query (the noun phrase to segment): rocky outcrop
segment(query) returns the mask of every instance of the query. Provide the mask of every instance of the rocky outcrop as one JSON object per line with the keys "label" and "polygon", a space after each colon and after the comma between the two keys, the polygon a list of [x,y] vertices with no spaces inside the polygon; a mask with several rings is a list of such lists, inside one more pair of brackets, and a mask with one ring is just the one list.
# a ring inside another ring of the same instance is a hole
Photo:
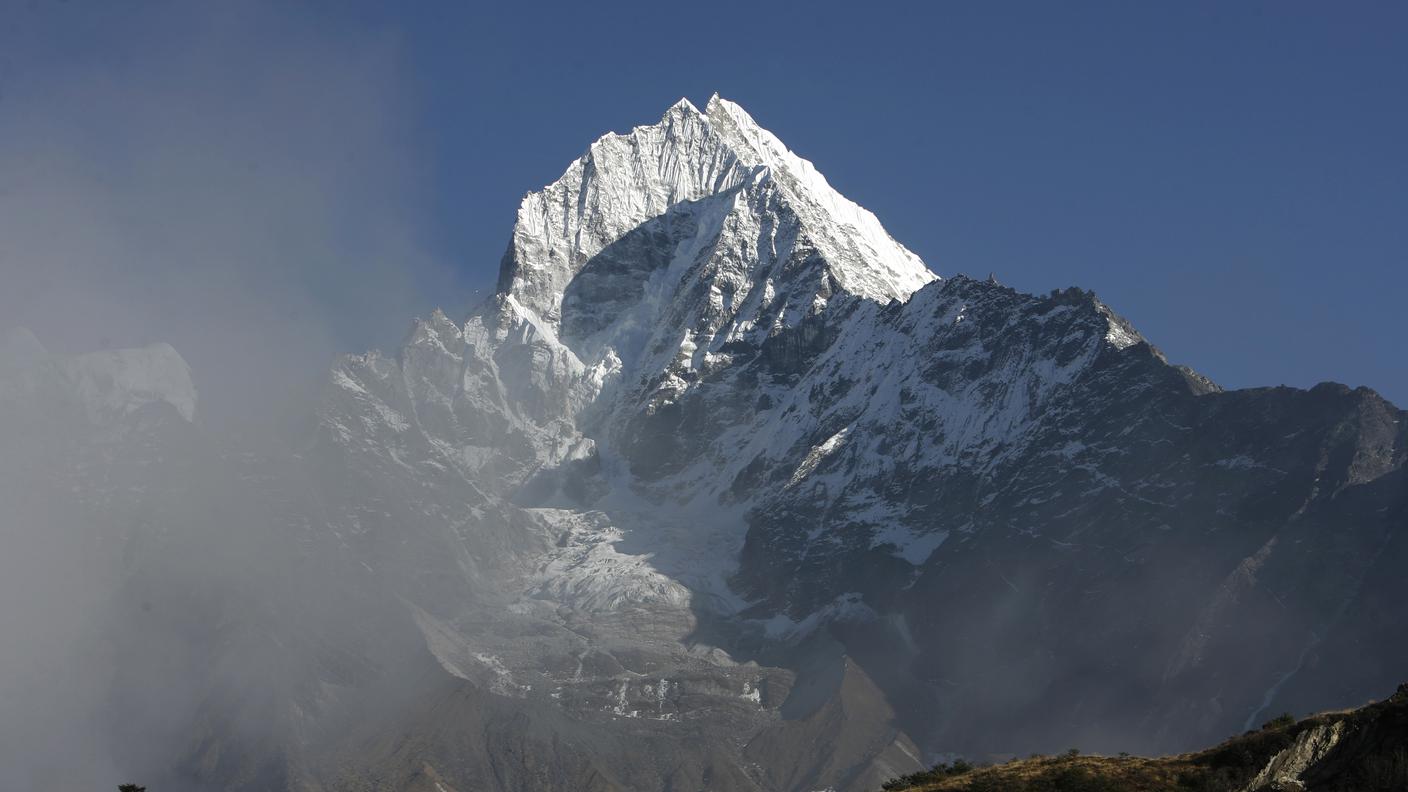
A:
{"label": "rocky outcrop", "polygon": [[1310,768],[1323,760],[1339,742],[1345,729],[1345,723],[1337,721],[1329,724],[1314,726],[1299,733],[1291,746],[1277,753],[1245,788],[1245,792],[1274,792],[1278,790],[1302,790],[1306,788],[1300,777]]}
{"label": "rocky outcrop", "polygon": [[1173,792],[1190,789],[1253,792],[1396,792],[1408,786],[1408,686],[1400,686],[1399,692],[1387,700],[1356,709],[1316,714],[1298,721],[1287,715],[1205,750],[1173,756],[1157,757],[1083,755],[1077,752],[1012,760],[986,767],[975,767],[970,763],[940,764],[928,771],[889,780],[884,789],[920,792],[999,790],[1006,792],[1045,792],[1049,790],[1142,790],[1146,792]]}

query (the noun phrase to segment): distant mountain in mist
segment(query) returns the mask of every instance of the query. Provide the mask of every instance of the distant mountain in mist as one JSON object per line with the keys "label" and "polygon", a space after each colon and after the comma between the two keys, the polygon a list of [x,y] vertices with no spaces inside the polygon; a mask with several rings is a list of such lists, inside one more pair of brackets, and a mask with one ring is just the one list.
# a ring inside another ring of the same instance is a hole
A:
{"label": "distant mountain in mist", "polygon": [[[655,124],[600,138],[552,184],[523,198],[494,295],[463,317],[418,319],[400,351],[345,357],[332,369],[312,426],[285,451],[204,434],[184,364],[169,346],[58,360],[27,336],[0,347],[0,426],[23,435],[25,454],[6,454],[5,494],[110,584],[99,625],[73,629],[104,675],[75,707],[96,723],[83,734],[121,774],[159,788],[243,790],[868,790],[946,757],[1084,750],[1168,753],[1213,743],[1288,710],[1303,712],[1360,703],[1399,682],[1408,666],[1408,420],[1374,391],[1337,386],[1228,390],[1165,356],[1096,295],[1074,288],[1038,296],[962,275],[941,278],[737,105],[715,96],[703,110],[682,99]],[[64,677],[30,691],[37,707]],[[59,717],[38,734],[66,734]]]}

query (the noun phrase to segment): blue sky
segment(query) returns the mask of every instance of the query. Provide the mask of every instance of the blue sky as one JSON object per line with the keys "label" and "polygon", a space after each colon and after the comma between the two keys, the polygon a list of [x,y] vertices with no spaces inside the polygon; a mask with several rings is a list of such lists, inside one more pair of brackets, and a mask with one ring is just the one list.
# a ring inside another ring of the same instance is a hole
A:
{"label": "blue sky", "polygon": [[[293,205],[288,218],[314,217],[320,236],[310,256],[256,246],[249,257],[274,264],[238,284],[254,304],[267,276],[327,328],[317,350],[393,345],[408,316],[437,304],[459,314],[492,284],[518,199],[552,180],[601,133],[652,122],[680,95],[702,104],[714,90],[740,103],[941,274],[987,275],[1034,293],[1075,284],[1095,291],[1171,356],[1230,386],[1338,381],[1369,385],[1408,405],[1408,366],[1403,365],[1408,266],[1408,6],[1400,3],[708,3],[292,4],[222,7],[213,21],[175,5],[114,12],[105,5],[31,3],[15,10],[25,21],[0,40],[0,121],[18,109],[46,142],[83,127],[124,130],[134,142],[116,146],[88,129],[83,172],[124,157],[154,135],[171,137],[150,159],[190,147],[190,156],[261,161],[290,182],[254,184],[239,207],[268,205],[268,196],[328,183],[327,193]],[[77,114],[62,91],[97,82],[112,100]],[[201,119],[223,119],[235,107],[252,133],[221,141]],[[142,263],[139,278],[167,279],[175,263]],[[141,256],[142,261],[176,258],[199,246],[197,241]],[[200,216],[197,229],[243,213],[220,207]],[[18,299],[30,324],[49,299]],[[269,220],[249,235],[274,239]],[[51,157],[69,164],[62,142]]]}

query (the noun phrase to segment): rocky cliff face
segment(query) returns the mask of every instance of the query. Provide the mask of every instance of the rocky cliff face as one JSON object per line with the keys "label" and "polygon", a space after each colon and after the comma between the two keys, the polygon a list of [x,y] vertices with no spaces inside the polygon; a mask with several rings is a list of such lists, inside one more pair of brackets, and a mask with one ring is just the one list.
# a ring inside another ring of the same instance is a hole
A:
{"label": "rocky cliff face", "polygon": [[[1372,391],[1334,386],[1227,391],[1165,357],[1096,296],[1075,288],[1041,297],[960,276],[942,280],[737,106],[715,96],[703,111],[682,100],[656,124],[600,139],[555,183],[524,198],[494,296],[459,322],[439,312],[416,324],[399,352],[348,357],[333,369],[310,446],[294,458],[248,462],[250,489],[278,508],[260,516],[295,557],[339,581],[314,593],[279,587],[277,597],[356,602],[367,617],[338,622],[336,607],[281,609],[272,593],[256,596],[296,648],[273,653],[301,671],[264,705],[285,726],[247,753],[281,756],[276,782],[253,761],[198,759],[233,737],[217,711],[202,713],[211,730],[188,775],[229,788],[587,789],[862,790],[923,766],[932,755],[1082,748],[1169,750],[1211,741],[1271,713],[1360,700],[1402,674],[1404,528],[1408,526],[1408,421]],[[359,700],[394,700],[396,716],[362,724]]]}

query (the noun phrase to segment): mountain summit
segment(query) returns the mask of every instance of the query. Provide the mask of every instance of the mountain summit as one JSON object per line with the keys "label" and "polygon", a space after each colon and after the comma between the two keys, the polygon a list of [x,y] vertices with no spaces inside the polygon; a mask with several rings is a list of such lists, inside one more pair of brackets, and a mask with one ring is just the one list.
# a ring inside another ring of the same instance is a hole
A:
{"label": "mountain summit", "polygon": [[[1370,391],[1332,387],[1226,392],[1192,370],[1172,365],[1122,317],[1079,288],[1037,297],[960,275],[943,281],[735,104],[714,96],[702,112],[682,99],[655,124],[600,138],[556,183],[523,199],[495,296],[460,325],[439,314],[418,325],[398,358],[354,357],[339,366],[323,418],[335,454],[381,488],[393,482],[419,507],[365,529],[426,550],[446,589],[409,595],[439,662],[457,676],[553,702],[570,720],[621,725],[631,718],[690,724],[733,746],[726,759],[761,788],[864,787],[923,752],[1029,750],[1068,741],[1141,750],[1178,748],[1221,736],[1271,708],[1324,703],[1327,672],[1341,691],[1377,691],[1394,675],[1308,664],[1336,630],[1354,630],[1357,598],[1384,596],[1388,564],[1403,541],[1405,435],[1400,412]],[[843,760],[798,753],[786,771],[755,753],[819,737],[854,750]],[[674,725],[650,731],[680,752]],[[390,577],[427,575],[418,561]],[[866,716],[839,717],[832,708],[860,707]]]}
{"label": "mountain summit", "polygon": [[[1171,751],[1215,741],[1286,709],[1301,712],[1358,702],[1396,682],[1408,657],[1401,603],[1408,595],[1408,420],[1373,391],[1333,385],[1229,391],[1166,357],[1097,296],[1076,287],[1039,296],[959,275],[941,279],[735,104],[714,96],[703,111],[682,99],[655,124],[600,138],[554,183],[522,200],[495,294],[457,320],[440,311],[416,322],[400,351],[347,356],[332,369],[308,447],[283,458],[192,451],[194,427],[168,420],[176,447],[133,430],[130,452],[242,490],[238,508],[194,509],[178,500],[199,487],[133,489],[142,496],[103,509],[132,526],[150,566],[196,556],[170,515],[235,513],[267,530],[278,568],[189,604],[176,623],[211,625],[185,654],[201,675],[192,744],[173,762],[215,788],[589,789],[868,790],[946,756],[1061,750]],[[279,680],[260,687],[222,665],[197,662],[216,648],[246,650]],[[103,481],[100,464],[84,462],[84,481]],[[211,542],[245,534],[212,530]]]}
{"label": "mountain summit", "polygon": [[[813,299],[824,302],[827,294],[803,294],[828,282],[850,293],[877,300],[902,299],[935,277],[917,257],[891,238],[872,214],[838,194],[809,162],[790,152],[775,136],[758,126],[741,107],[715,95],[702,113],[686,99],[679,100],[655,125],[638,127],[626,135],[604,135],[553,184],[524,198],[500,275],[500,289],[553,327],[575,308],[599,315],[603,307],[590,304],[593,294],[569,293],[569,287],[596,258],[632,235],[641,235],[648,221],[657,233],[670,226],[683,238],[671,258],[632,262],[637,267],[628,273],[634,284],[663,279],[667,288],[714,258],[710,284],[766,288],[790,281],[798,292],[786,295],[788,308],[805,312]],[[725,226],[749,248],[713,251]],[[743,254],[729,266],[717,259],[729,253]],[[818,260],[810,263],[796,254],[814,252]],[[745,302],[747,292],[735,296]]]}

